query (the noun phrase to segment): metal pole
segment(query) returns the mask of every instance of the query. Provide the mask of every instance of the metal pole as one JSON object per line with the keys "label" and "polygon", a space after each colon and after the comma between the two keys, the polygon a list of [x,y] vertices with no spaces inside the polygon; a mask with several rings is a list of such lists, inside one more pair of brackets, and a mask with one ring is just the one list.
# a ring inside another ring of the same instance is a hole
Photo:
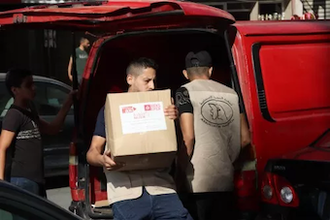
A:
{"label": "metal pole", "polygon": [[[72,86],[74,90],[77,90],[78,88],[78,79],[77,75],[76,58],[76,47],[75,38],[75,34],[76,33],[72,32],[72,67],[71,72],[73,80],[73,82]],[[74,97],[74,104],[73,102],[74,108],[74,119],[76,128],[79,128],[79,123],[78,119],[79,113],[79,108],[78,101],[76,97]]]}

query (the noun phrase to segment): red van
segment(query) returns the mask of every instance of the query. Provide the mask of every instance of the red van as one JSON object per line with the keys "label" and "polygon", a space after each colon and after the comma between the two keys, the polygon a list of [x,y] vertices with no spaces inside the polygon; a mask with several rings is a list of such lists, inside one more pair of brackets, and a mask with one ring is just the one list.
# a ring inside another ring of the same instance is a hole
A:
{"label": "red van", "polygon": [[101,169],[89,166],[86,160],[86,153],[89,147],[99,109],[104,105],[107,92],[118,92],[126,90],[125,68],[133,58],[141,56],[151,57],[159,63],[160,69],[157,75],[157,88],[170,88],[173,92],[186,81],[181,73],[184,66],[184,57],[188,51],[196,49],[207,49],[214,59],[214,70],[213,79],[235,88],[241,98],[252,136],[252,144],[244,149],[236,166],[237,171],[235,178],[238,206],[242,214],[241,219],[253,219],[259,208],[261,178],[268,159],[280,156],[303,148],[323,134],[330,124],[330,97],[329,92],[330,70],[330,21],[272,21],[236,22],[233,16],[224,11],[204,5],[190,2],[147,0],[138,1],[129,0],[77,3],[33,7],[0,13],[0,28],[37,28],[76,30],[102,33],[94,43],[91,49],[85,70],[78,103],[76,107],[76,128],[70,150],[70,183],[72,198],[71,210],[87,219],[112,219],[112,213],[107,201],[106,181]]}

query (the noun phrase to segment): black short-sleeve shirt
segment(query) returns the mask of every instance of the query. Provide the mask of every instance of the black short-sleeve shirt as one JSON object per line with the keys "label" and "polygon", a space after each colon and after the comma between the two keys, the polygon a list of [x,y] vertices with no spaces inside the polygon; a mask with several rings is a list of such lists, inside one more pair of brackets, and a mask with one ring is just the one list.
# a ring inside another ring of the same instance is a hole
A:
{"label": "black short-sleeve shirt", "polygon": [[[178,108],[179,114],[180,115],[183,113],[192,113],[193,115],[193,108],[189,94],[188,90],[184,87],[180,87],[176,92],[175,99],[176,107]],[[241,114],[242,112],[242,107],[240,103],[239,104],[239,110]]]}
{"label": "black short-sleeve shirt", "polygon": [[190,99],[188,90],[184,87],[180,87],[176,92],[175,99],[176,107],[178,108],[179,114],[180,115],[183,113],[193,113],[193,107]]}
{"label": "black short-sleeve shirt", "polygon": [[[31,102],[30,111],[19,107],[14,105],[11,106],[3,120],[2,129],[15,133],[15,138],[12,143],[6,154],[7,176],[10,172],[10,177],[23,177],[42,184],[44,183],[44,174],[43,151],[42,143],[39,128],[39,118],[38,114],[35,110],[34,106]],[[7,163],[10,161],[10,164]]]}

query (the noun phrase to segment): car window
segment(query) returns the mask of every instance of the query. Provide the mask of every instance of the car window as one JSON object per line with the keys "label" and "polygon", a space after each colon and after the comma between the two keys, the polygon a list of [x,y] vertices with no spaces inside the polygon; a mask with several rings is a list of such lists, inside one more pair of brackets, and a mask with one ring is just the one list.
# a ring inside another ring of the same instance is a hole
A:
{"label": "car window", "polygon": [[[35,103],[37,107],[38,111],[41,116],[53,116],[57,115],[57,114],[63,105],[66,99],[69,92],[69,91],[59,86],[53,85],[46,83],[40,84],[42,83],[36,83],[37,97],[36,95]],[[70,111],[69,114],[73,114],[73,111]]]}
{"label": "car window", "polygon": [[[43,82],[35,82],[36,96],[34,102],[38,111],[41,116],[53,116],[57,115],[57,114],[64,103],[69,92],[70,91],[59,86]],[[10,95],[7,90],[4,82],[0,82],[0,117],[4,117],[12,104],[14,100]],[[73,107],[72,107],[68,114],[73,116]]]}
{"label": "car window", "polygon": [[47,87],[47,100],[49,105],[55,106],[60,108],[64,103],[67,96],[67,92],[65,92],[57,87]]}
{"label": "car window", "polygon": [[[7,90],[4,82],[0,82],[0,117],[4,117],[6,114],[8,110],[13,103],[14,101],[13,97],[11,97]],[[37,109],[39,109],[40,103],[44,103],[46,99],[45,92],[45,88],[43,84],[41,83],[35,83],[36,87],[36,94],[37,94],[34,101],[36,103]]]}
{"label": "car window", "polygon": [[46,85],[44,83],[40,82],[35,82],[35,87],[36,95],[34,99],[34,102],[36,105],[38,109],[40,104],[44,104],[47,103],[46,94]]}
{"label": "car window", "polygon": [[12,213],[8,211],[2,210],[0,207],[0,219],[3,220],[30,220],[26,218],[24,218],[14,213]]}

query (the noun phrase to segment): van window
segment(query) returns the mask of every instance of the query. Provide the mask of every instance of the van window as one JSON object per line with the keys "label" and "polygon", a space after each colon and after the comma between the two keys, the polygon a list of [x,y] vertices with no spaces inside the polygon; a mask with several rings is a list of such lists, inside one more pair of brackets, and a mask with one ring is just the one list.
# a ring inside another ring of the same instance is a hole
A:
{"label": "van window", "polygon": [[257,85],[259,80],[259,102],[263,98],[262,89],[260,89],[260,85],[263,84],[265,94],[266,104],[271,118],[278,119],[300,115],[311,115],[311,111],[315,112],[323,111],[330,108],[329,84],[330,80],[330,64],[329,60],[330,54],[330,42],[319,43],[280,44],[270,45],[260,45],[258,54],[260,62],[260,73],[256,71]]}

